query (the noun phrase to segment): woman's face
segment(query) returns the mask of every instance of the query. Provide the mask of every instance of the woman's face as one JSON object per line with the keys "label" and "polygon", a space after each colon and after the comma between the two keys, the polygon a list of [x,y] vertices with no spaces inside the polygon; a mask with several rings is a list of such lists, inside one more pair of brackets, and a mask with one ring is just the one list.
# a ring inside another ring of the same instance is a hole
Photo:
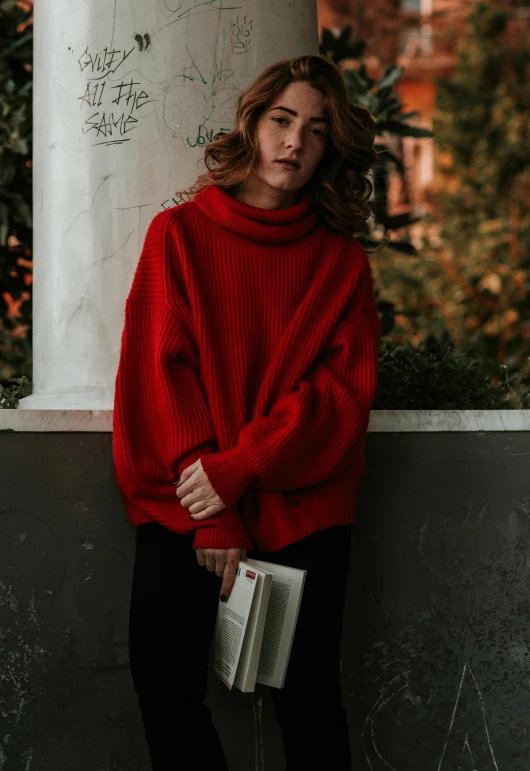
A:
{"label": "woman's face", "polygon": [[[311,177],[327,147],[329,126],[326,117],[323,95],[307,83],[294,82],[288,85],[263,112],[258,121],[256,137],[258,149],[258,162],[253,174],[267,185],[275,189],[285,191],[295,191],[300,189]],[[295,165],[279,163],[281,159],[293,160]]]}

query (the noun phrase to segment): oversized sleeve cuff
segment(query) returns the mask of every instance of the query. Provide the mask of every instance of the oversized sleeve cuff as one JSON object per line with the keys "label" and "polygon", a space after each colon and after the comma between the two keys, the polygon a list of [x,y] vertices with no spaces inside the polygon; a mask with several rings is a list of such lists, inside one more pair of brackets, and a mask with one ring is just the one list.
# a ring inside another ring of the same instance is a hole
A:
{"label": "oversized sleeve cuff", "polygon": [[194,548],[244,548],[250,550],[254,548],[237,508],[231,508],[222,511],[213,517],[197,522],[194,540]]}

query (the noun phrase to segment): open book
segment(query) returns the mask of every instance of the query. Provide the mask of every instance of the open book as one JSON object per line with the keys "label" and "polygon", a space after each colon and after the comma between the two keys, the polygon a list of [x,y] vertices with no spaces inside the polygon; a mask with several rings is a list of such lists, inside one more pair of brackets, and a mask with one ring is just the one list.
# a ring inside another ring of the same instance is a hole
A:
{"label": "open book", "polygon": [[257,681],[278,688],[283,688],[306,575],[306,571],[257,560],[239,561],[233,588],[226,603],[219,603],[214,635],[211,646],[210,669],[231,689],[235,685],[240,691],[253,692]]}

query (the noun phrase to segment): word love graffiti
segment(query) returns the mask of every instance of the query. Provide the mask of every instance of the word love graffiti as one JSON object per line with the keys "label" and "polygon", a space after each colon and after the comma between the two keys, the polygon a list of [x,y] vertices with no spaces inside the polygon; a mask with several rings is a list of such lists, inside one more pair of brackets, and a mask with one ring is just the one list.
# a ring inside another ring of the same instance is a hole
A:
{"label": "word love graffiti", "polygon": [[139,111],[147,104],[153,101],[142,87],[140,82],[133,78],[120,80],[116,78],[110,79],[124,63],[135,49],[126,50],[106,48],[99,52],[91,53],[88,46],[78,60],[81,71],[89,74],[84,92],[78,99],[81,104],[97,110],[84,120],[83,134],[91,133],[98,141],[91,146],[102,145],[120,144],[131,139],[125,135],[137,128],[142,115]]}

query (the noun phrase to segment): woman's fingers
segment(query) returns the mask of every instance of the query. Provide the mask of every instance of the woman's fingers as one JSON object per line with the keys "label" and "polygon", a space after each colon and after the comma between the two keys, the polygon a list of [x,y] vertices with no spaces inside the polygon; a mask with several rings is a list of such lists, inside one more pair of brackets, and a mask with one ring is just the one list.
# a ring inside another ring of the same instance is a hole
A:
{"label": "woman's fingers", "polygon": [[214,505],[210,505],[206,504],[207,508],[200,512],[196,514],[190,514],[190,517],[195,521],[199,521],[207,519],[213,516],[218,513],[221,509],[221,507]]}
{"label": "woman's fingers", "polygon": [[[176,490],[176,494],[181,500],[182,506],[188,509],[191,517],[199,520],[208,518],[221,511],[226,507],[213,488],[199,460],[182,471],[181,480],[178,484]],[[185,476],[190,468],[190,474],[184,479]],[[212,505],[216,508],[208,510]]]}
{"label": "woman's fingers", "polygon": [[191,504],[188,508],[189,515],[193,514],[194,515],[198,514],[202,512],[211,506],[211,502],[207,500],[199,500]]}
{"label": "woman's fingers", "polygon": [[183,496],[179,495],[180,491],[177,488],[177,495],[181,500],[182,505],[186,508],[189,508],[196,503],[202,500],[206,497],[203,490],[198,487],[196,487],[188,493]]}
{"label": "woman's fingers", "polygon": [[206,496],[200,489],[195,489],[180,500],[184,508],[187,508],[190,515],[197,520],[207,519],[227,507],[220,501],[217,495]]}
{"label": "woman's fingers", "polygon": [[220,591],[220,598],[223,602],[227,600],[230,595],[235,579],[237,567],[240,559],[246,559],[246,550],[238,548],[218,549],[199,548],[196,550],[197,560],[201,566],[205,566],[210,572],[214,572],[223,579]]}
{"label": "woman's fingers", "polygon": [[215,572],[218,577],[223,577],[223,575],[227,561],[227,557],[226,550],[224,549],[222,550],[217,550],[216,554],[215,565]]}
{"label": "woman's fingers", "polygon": [[227,559],[227,550],[223,549],[206,549],[204,551],[207,569],[211,572],[215,572],[220,577],[222,577]]}
{"label": "woman's fingers", "polygon": [[241,550],[233,548],[231,549],[225,550],[225,560],[224,569],[222,574],[223,580],[220,592],[220,598],[224,603],[230,595],[235,579],[237,566],[241,556]]}
{"label": "woman's fingers", "polygon": [[226,507],[217,496],[208,498],[196,491],[192,494],[190,494],[181,500],[183,506],[188,509],[190,516],[197,521],[209,518]]}

